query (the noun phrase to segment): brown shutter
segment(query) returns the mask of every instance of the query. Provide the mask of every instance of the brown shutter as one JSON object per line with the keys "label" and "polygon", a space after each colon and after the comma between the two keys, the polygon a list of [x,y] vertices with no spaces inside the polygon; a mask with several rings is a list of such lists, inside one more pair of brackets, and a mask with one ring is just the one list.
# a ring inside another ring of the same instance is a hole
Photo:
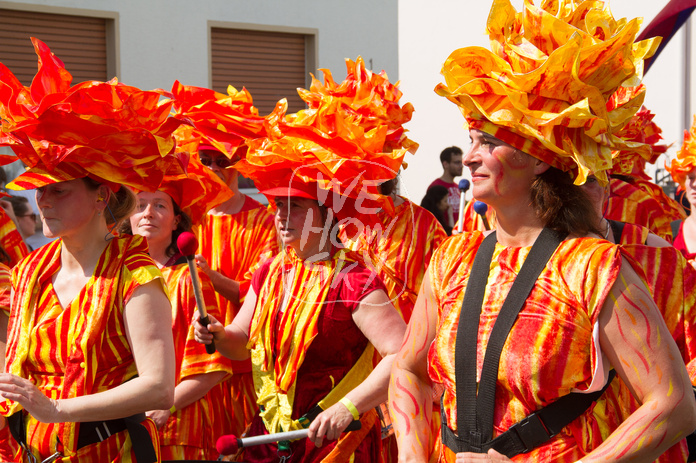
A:
{"label": "brown shutter", "polygon": [[306,36],[302,34],[220,28],[214,27],[211,31],[212,87],[215,91],[226,94],[228,84],[240,90],[244,86],[251,93],[254,103],[262,116],[270,113],[281,98],[288,98],[289,112],[294,112],[307,107],[297,94],[297,87],[306,87],[307,78],[305,48]]}
{"label": "brown shutter", "polygon": [[46,43],[54,54],[64,62],[66,69],[73,75],[73,84],[88,80],[97,80],[104,81],[111,77],[107,75],[107,48],[106,25],[108,19],[95,17],[87,17],[5,9],[0,9],[0,61],[11,70],[24,85],[29,85],[37,70],[37,58],[29,37],[35,37]]}

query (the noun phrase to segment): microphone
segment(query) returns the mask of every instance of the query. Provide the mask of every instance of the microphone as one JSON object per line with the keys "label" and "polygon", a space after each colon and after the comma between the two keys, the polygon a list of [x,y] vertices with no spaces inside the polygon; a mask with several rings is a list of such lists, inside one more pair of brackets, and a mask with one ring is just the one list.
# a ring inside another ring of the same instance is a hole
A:
{"label": "microphone", "polygon": [[466,179],[461,179],[458,184],[458,186],[460,193],[459,211],[457,228],[460,233],[463,232],[463,222],[464,210],[466,203],[465,197],[466,193],[470,187],[470,182]]}
{"label": "microphone", "polygon": [[480,216],[483,222],[485,229],[486,230],[490,230],[490,226],[486,216],[486,214],[488,207],[486,203],[480,201],[476,201],[474,204],[474,209],[476,213]]}
{"label": "microphone", "polygon": [[[180,233],[177,239],[177,245],[181,254],[186,257],[190,273],[197,308],[199,315],[200,322],[203,326],[207,326],[210,322],[206,311],[195,262],[194,258],[198,246],[198,242],[194,234],[188,231]],[[213,340],[211,343],[205,345],[207,354],[213,354],[216,350]]]}
{"label": "microphone", "polygon": [[[300,430],[290,431],[264,435],[243,438],[239,438],[234,435],[224,435],[218,438],[216,442],[216,449],[220,455],[231,455],[236,453],[241,448],[272,443],[285,440],[290,441],[306,438],[310,429],[302,429]],[[358,420],[353,420],[343,432],[347,432],[361,429],[362,423]]]}

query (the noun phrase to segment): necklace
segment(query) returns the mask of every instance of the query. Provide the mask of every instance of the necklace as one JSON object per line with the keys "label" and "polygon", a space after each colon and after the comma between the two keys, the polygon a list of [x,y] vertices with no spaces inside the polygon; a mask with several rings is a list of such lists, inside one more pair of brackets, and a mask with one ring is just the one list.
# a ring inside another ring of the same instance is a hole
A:
{"label": "necklace", "polygon": [[610,232],[610,226],[609,222],[605,219],[602,220],[606,222],[606,230],[604,234],[604,239],[607,240],[608,240],[609,230]]}

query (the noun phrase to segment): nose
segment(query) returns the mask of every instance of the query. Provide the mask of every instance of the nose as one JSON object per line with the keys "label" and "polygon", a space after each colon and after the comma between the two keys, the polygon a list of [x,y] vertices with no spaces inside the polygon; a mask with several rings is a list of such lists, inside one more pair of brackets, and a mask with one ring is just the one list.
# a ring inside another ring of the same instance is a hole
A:
{"label": "nose", "polygon": [[467,149],[462,158],[462,164],[468,167],[471,165],[476,163],[478,159],[477,149],[479,144],[475,141],[470,144],[468,151]]}
{"label": "nose", "polygon": [[152,217],[153,213],[153,209],[152,204],[148,203],[145,207],[142,212],[142,215],[145,217]]}

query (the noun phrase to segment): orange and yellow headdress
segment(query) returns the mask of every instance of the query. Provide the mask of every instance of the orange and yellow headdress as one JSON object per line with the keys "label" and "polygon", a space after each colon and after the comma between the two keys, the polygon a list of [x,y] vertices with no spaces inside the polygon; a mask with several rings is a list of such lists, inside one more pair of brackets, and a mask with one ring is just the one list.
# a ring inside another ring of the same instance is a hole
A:
{"label": "orange and yellow headdress", "polygon": [[244,88],[238,92],[233,86],[229,86],[227,95],[206,88],[191,86],[186,86],[177,81],[173,85],[171,92],[159,91],[164,95],[172,99],[174,103],[174,111],[173,116],[191,125],[196,129],[195,133],[200,139],[201,145],[208,145],[221,152],[231,159],[237,156],[244,157],[246,148],[245,141],[249,139],[259,138],[265,136],[264,118],[259,115],[249,92]]}
{"label": "orange and yellow headdress", "polygon": [[117,83],[116,79],[106,82],[90,81],[71,86],[72,77],[63,64],[42,41],[32,38],[38,58],[38,71],[30,86],[26,87],[4,66],[0,64],[0,116],[2,120],[1,146],[9,146],[29,169],[7,186],[18,190],[36,188],[52,183],[86,177],[106,183],[116,191],[121,184],[152,191],[156,189],[166,169],[175,159],[167,155],[173,151],[175,145],[172,133],[181,122],[168,117],[172,102],[160,102],[160,94]]}
{"label": "orange and yellow headdress", "polygon": [[677,153],[676,158],[672,160],[670,166],[665,162],[665,167],[670,173],[675,182],[684,187],[686,178],[689,173],[696,168],[696,117],[695,115],[690,130],[685,130],[684,135],[684,140],[680,150]]}
{"label": "orange and yellow headdress", "polygon": [[258,189],[269,197],[292,195],[318,199],[332,209],[338,218],[353,217],[360,213],[375,212],[380,208],[393,212],[392,199],[379,194],[378,185],[397,176],[407,150],[415,150],[417,145],[406,137],[402,124],[410,120],[413,109],[410,104],[399,105],[400,92],[396,86],[390,83],[384,73],[377,75],[365,69],[362,59],[355,61],[347,60],[348,75],[343,83],[337,85],[326,70],[323,86],[315,78],[310,90],[299,90],[300,95],[308,104],[309,108],[287,116],[287,102],[282,99],[266,119],[267,137],[248,141],[249,151],[246,158],[237,164],[237,169],[244,175],[253,179]]}
{"label": "orange and yellow headdress", "polygon": [[479,47],[469,47],[454,51],[445,62],[442,71],[446,83],[436,86],[436,92],[458,105],[465,118],[468,128],[482,130],[551,165],[575,175],[575,184],[582,184],[590,172],[606,184],[606,171],[611,168],[611,151],[625,148],[625,141],[616,135],[642,105],[644,92],[638,92],[620,106],[608,109],[607,102],[620,86],[636,87],[642,78],[643,60],[653,54],[659,42],[655,39],[634,43],[640,27],[640,20],[615,20],[602,1],[544,0],[540,8],[525,0],[523,12],[518,13],[508,0],[494,0],[488,19],[487,29],[491,42],[491,50]]}
{"label": "orange and yellow headdress", "polygon": [[[658,143],[663,139],[661,129],[653,120],[655,115],[644,106],[634,115],[626,125],[617,132],[617,136],[625,141],[626,149],[613,151],[613,164],[611,170],[612,174],[631,176],[651,180],[644,170],[646,163],[654,164],[660,156],[667,151],[668,145]],[[631,99],[636,92],[642,91],[641,86],[634,88],[620,87],[609,101],[608,109],[621,106]]]}
{"label": "orange and yellow headdress", "polygon": [[187,154],[189,158],[185,173],[177,169],[169,169],[158,189],[168,194],[191,220],[194,225],[202,221],[209,210],[231,198],[233,193],[223,181],[209,169],[201,164],[198,156],[199,138],[193,133],[194,129],[189,126],[181,126],[174,134],[177,141],[177,152]]}

